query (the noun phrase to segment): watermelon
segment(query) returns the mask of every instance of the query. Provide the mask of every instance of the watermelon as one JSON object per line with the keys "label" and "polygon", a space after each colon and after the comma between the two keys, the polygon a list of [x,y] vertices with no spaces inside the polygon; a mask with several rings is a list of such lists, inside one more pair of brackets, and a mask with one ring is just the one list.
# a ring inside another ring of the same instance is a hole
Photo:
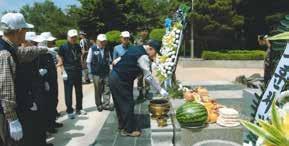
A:
{"label": "watermelon", "polygon": [[206,108],[202,104],[195,102],[186,102],[186,103],[179,107],[176,112],[176,117],[178,121],[182,127],[195,127],[202,126],[206,123],[208,118],[208,114]]}

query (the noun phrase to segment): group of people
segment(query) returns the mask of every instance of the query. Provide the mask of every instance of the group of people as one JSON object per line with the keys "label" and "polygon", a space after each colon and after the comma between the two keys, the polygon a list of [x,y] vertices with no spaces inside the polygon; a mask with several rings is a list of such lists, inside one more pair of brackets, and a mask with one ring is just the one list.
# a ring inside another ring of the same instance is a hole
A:
{"label": "group of people", "polygon": [[56,128],[62,127],[62,124],[56,122],[57,112],[58,92],[56,62],[56,54],[54,44],[55,39],[50,32],[44,32],[37,36],[35,32],[27,32],[35,26],[26,22],[22,14],[18,13],[8,13],[2,16],[0,26],[1,31],[0,46],[0,99],[1,103],[0,108],[0,144],[4,146],[49,146],[54,145],[46,143],[46,134],[57,132]]}
{"label": "group of people", "polygon": [[[107,45],[107,38],[105,34],[98,34],[96,41],[90,41],[86,38],[86,34],[73,29],[69,30],[67,34],[67,42],[60,47],[57,52],[55,45],[56,38],[49,32],[44,32],[37,36],[35,32],[27,32],[35,26],[27,23],[21,13],[8,13],[2,16],[0,26],[0,118],[0,145],[9,146],[53,146],[46,142],[47,133],[56,133],[58,128],[64,125],[56,122],[58,114],[57,110],[58,98],[57,68],[60,68],[64,83],[65,101],[68,118],[73,119],[78,115],[85,115],[87,114],[82,105],[83,97],[82,84],[93,82],[95,94],[95,101],[98,111],[109,110],[116,110],[121,135],[135,137],[141,135],[141,130],[136,121],[134,113],[135,100],[133,94],[134,80],[139,77],[140,95],[141,99],[146,94],[147,90],[143,87],[144,82],[148,83],[153,87],[159,91],[162,96],[168,96],[167,91],[161,87],[151,74],[151,62],[155,60],[157,54],[160,54],[160,42],[152,40],[139,39],[134,46],[130,44],[130,40],[131,36],[129,32],[125,31],[121,33],[121,44],[115,46],[112,55]],[[73,93],[73,87],[75,88],[76,102],[75,110],[73,107],[72,97]],[[148,35],[145,30],[142,35]],[[80,36],[80,42],[78,45],[78,36]],[[112,96],[113,104],[110,98]]]}

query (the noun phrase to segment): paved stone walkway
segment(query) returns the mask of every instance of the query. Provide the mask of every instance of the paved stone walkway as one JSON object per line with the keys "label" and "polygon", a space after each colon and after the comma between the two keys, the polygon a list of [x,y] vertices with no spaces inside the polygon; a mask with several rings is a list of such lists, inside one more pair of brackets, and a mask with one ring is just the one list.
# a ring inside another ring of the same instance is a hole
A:
{"label": "paved stone walkway", "polygon": [[[91,84],[89,85],[85,85],[83,90],[84,96],[84,109],[88,111],[88,115],[79,117],[74,120],[69,120],[66,115],[62,116],[58,121],[64,123],[64,127],[60,129],[58,133],[49,138],[48,141],[54,143],[55,146],[88,146],[94,142],[93,146],[151,146],[150,139],[150,128],[144,129],[143,132],[143,136],[139,138],[127,138],[119,136],[117,129],[117,121],[113,112],[111,113],[107,111],[101,112],[97,112],[94,102],[94,98],[93,85]],[[244,74],[248,76],[254,73],[262,73],[262,69],[233,69],[225,68],[227,69],[217,68],[186,68],[178,67],[177,72],[177,79],[189,83],[196,83],[196,85],[199,85],[199,81],[215,81],[220,82],[227,81],[233,81],[235,77],[239,75]],[[63,87],[63,82],[59,73],[59,101],[58,110],[61,111],[65,110]],[[147,112],[147,105],[136,106],[136,111],[142,111],[139,109],[143,109],[143,111]],[[113,143],[110,144],[104,143],[109,141]],[[222,90],[224,87],[220,87],[219,90]],[[107,137],[105,137],[105,132],[107,132]],[[229,85],[225,87],[227,89]],[[233,87],[231,90],[235,90]]]}
{"label": "paved stone walkway", "polygon": [[258,73],[262,75],[263,77],[263,69],[257,68],[185,68],[181,66],[178,66],[177,69],[176,75],[178,80],[187,82],[206,81],[234,81],[237,76],[244,75],[248,77],[249,76],[255,73]]}
{"label": "paved stone walkway", "polygon": [[116,116],[115,112],[111,112],[108,117],[103,126],[103,127],[100,132],[93,145],[90,146],[151,146],[151,136],[150,123],[150,119],[147,106],[148,106],[148,102],[144,102],[144,103],[139,104],[135,107],[135,111],[137,116],[140,120],[136,120],[141,122],[142,123],[138,123],[143,129],[142,133],[143,132],[141,137],[135,138],[129,137],[125,137],[121,136],[118,130],[118,125]]}

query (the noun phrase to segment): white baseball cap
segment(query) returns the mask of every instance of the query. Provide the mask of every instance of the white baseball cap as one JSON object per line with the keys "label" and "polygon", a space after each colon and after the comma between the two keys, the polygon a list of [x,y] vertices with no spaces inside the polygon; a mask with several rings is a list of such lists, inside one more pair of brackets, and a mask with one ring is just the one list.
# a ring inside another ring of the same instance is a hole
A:
{"label": "white baseball cap", "polygon": [[34,40],[37,36],[35,32],[26,32],[25,39],[27,41],[34,41]]}
{"label": "white baseball cap", "polygon": [[34,25],[27,23],[26,22],[23,15],[20,13],[6,13],[6,14],[2,16],[1,21],[1,29],[7,30],[8,29],[15,30],[25,28],[29,29],[30,28],[34,28]]}
{"label": "white baseball cap", "polygon": [[128,31],[124,31],[120,33],[122,34],[119,36],[126,38],[130,38],[130,33]]}
{"label": "white baseball cap", "polygon": [[46,42],[47,41],[55,41],[56,39],[57,38],[53,37],[51,32],[43,32],[42,34],[41,32],[41,37],[42,35]]}
{"label": "white baseball cap", "polygon": [[69,37],[73,37],[78,36],[78,33],[76,29],[72,29],[68,31],[67,36]]}
{"label": "white baseball cap", "polygon": [[4,35],[3,31],[0,31],[0,36],[3,36]]}
{"label": "white baseball cap", "polygon": [[46,41],[44,37],[45,36],[40,35],[36,35],[32,41],[39,43],[41,43],[45,41]]}
{"label": "white baseball cap", "polygon": [[97,36],[97,40],[100,41],[107,41],[107,38],[105,34],[100,34]]}

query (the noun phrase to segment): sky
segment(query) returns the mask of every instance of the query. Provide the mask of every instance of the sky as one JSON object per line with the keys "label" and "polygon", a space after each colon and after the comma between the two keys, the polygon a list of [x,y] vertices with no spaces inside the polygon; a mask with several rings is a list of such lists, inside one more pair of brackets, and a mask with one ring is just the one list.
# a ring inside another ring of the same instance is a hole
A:
{"label": "sky", "polygon": [[[22,6],[27,4],[29,5],[33,5],[34,2],[42,2],[46,0],[0,0],[0,14],[3,14],[1,13],[7,10],[9,11],[10,10],[14,10],[19,11],[19,10]],[[52,1],[59,7],[62,9],[65,9],[67,6],[72,5],[79,5],[81,4],[77,1],[79,0],[50,0]]]}

